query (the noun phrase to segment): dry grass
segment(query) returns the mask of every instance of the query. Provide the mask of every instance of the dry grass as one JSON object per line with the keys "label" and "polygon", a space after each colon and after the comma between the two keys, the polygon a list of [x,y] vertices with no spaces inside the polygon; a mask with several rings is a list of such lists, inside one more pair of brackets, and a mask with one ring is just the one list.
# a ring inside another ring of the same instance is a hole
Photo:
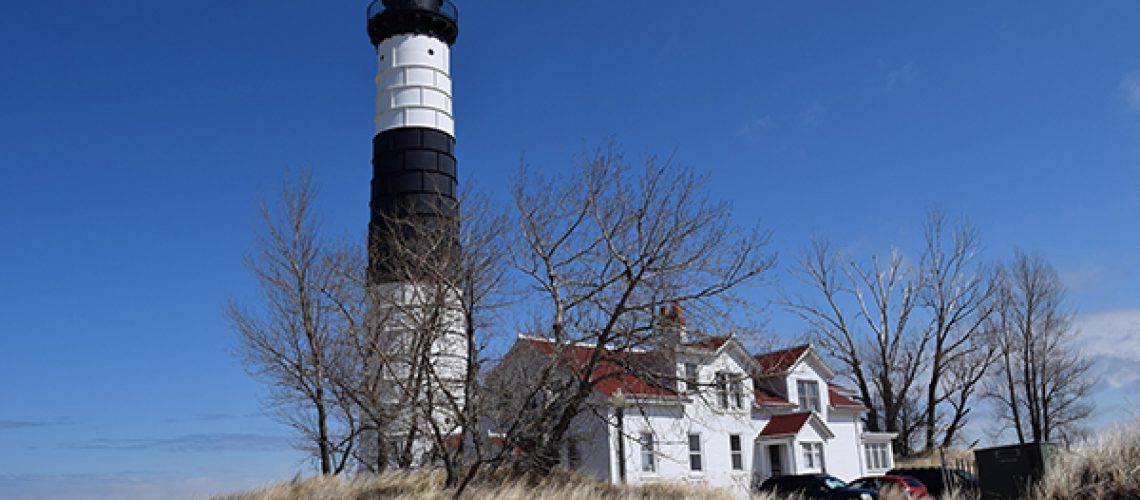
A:
{"label": "dry grass", "polygon": [[[519,500],[541,498],[580,500],[604,499],[613,500],[663,500],[704,498],[729,500],[734,497],[727,491],[680,484],[665,483],[642,486],[622,486],[605,483],[577,474],[562,472],[537,480],[515,479],[482,479],[467,489],[461,498],[476,500]],[[441,471],[394,472],[377,475],[363,475],[352,478],[338,477],[315,477],[300,481],[282,483],[251,492],[219,497],[218,500],[248,500],[347,499],[362,500],[385,499],[423,499],[440,500],[454,498],[455,491],[444,488],[444,475]]]}
{"label": "dry grass", "polygon": [[[1073,450],[1060,452],[1034,493],[1033,498],[1043,500],[1108,500],[1140,498],[1140,421],[1102,437],[1097,443]],[[608,499],[612,500],[689,499],[732,499],[731,492],[690,485],[665,483],[643,486],[622,486],[605,483],[577,474],[560,472],[538,480],[498,478],[480,478],[462,496],[473,500],[551,498],[577,500]],[[219,497],[224,500],[350,499],[356,500],[391,499],[448,499],[454,497],[454,491],[443,488],[444,476],[441,471],[412,471],[353,477],[319,477],[273,485],[257,491]],[[936,455],[898,463],[899,466],[937,466],[941,459]],[[972,458],[972,454],[964,451],[947,454],[947,461]],[[758,495],[753,500],[776,500],[784,496]],[[957,500],[966,498],[951,494],[941,500]]]}
{"label": "dry grass", "polygon": [[943,465],[943,457],[947,467],[956,467],[960,465],[968,465],[972,470],[974,462],[973,450],[953,449],[946,449],[940,453],[936,451],[920,455],[909,457],[895,457],[895,467],[899,468],[910,467],[939,467]]}
{"label": "dry grass", "polygon": [[1102,436],[1096,443],[1068,451],[1061,451],[1046,476],[1036,488],[1035,499],[1050,500],[1087,499],[1091,500],[1132,499],[1140,498],[1140,420]]}

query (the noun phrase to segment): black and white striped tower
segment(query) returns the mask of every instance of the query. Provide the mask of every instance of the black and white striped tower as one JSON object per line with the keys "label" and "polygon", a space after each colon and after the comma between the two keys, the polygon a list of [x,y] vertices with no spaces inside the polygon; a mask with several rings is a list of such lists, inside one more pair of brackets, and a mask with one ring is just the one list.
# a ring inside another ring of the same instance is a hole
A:
{"label": "black and white striped tower", "polygon": [[[457,178],[449,51],[458,36],[457,9],[447,0],[373,0],[368,9],[368,33],[377,52],[378,72],[370,207],[368,284],[375,298],[376,318],[387,318],[379,327],[396,356],[387,376],[415,381],[423,367],[419,346],[427,346],[433,381],[415,391],[416,399],[438,392],[447,384],[447,392],[462,399],[467,353],[463,318],[458,309],[458,291],[444,290],[445,314],[432,316],[430,307],[439,307],[438,289],[432,280],[458,256],[458,224]],[[389,436],[413,436],[413,462],[421,464],[430,453],[431,443],[406,407],[395,408]],[[381,387],[381,397],[397,405],[423,408],[425,404],[442,406],[444,399],[408,400],[397,382]],[[431,412],[434,420],[447,434],[458,432],[449,416],[454,408],[448,407]],[[420,264],[406,265],[410,253]]]}
{"label": "black and white striped tower", "polygon": [[[458,14],[453,4],[446,0],[374,0],[368,8],[368,34],[377,51],[378,63],[373,168],[369,233],[369,282],[375,285],[408,278],[404,275],[397,278],[388,264],[390,223],[396,221],[438,229],[442,227],[457,232],[457,177],[450,69],[450,48],[458,36]],[[414,238],[416,231],[411,227],[408,236]]]}

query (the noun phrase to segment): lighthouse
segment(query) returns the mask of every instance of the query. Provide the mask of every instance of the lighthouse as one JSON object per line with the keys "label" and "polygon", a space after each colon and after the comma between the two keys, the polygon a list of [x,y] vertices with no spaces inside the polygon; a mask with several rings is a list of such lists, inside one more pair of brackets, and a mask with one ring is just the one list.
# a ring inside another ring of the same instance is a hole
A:
{"label": "lighthouse", "polygon": [[[383,397],[396,406],[394,428],[387,432],[399,442],[415,442],[412,461],[421,464],[431,452],[422,414],[410,414],[440,404],[442,408],[427,415],[446,433],[461,431],[452,425],[454,406],[441,405],[437,394],[461,395],[466,371],[467,344],[458,288],[440,283],[455,266],[459,252],[459,221],[450,53],[458,35],[458,11],[449,0],[374,0],[368,7],[367,31],[377,56],[375,127],[372,163],[367,282],[373,301],[373,317],[381,317],[376,328],[396,360],[387,370],[393,379]],[[425,384],[409,391],[407,381]]]}

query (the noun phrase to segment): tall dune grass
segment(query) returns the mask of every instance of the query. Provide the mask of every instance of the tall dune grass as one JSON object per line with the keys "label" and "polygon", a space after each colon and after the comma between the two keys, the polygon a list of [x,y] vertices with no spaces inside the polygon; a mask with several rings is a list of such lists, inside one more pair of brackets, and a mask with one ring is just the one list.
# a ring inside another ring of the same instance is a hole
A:
{"label": "tall dune grass", "polygon": [[[1032,498],[1040,500],[1095,500],[1140,499],[1140,420],[1103,436],[1095,442],[1076,449],[1058,452],[1041,482],[1034,488]],[[462,495],[463,499],[484,500],[526,500],[540,498],[552,498],[574,500],[618,500],[731,499],[735,497],[730,491],[686,484],[663,483],[641,486],[611,485],[573,472],[560,471],[540,479],[514,478],[506,476],[481,476]],[[440,500],[454,498],[455,491],[444,488],[444,473],[433,469],[349,477],[316,477],[277,484],[256,491],[216,497],[220,500],[352,499],[357,500],[390,499],[419,499]],[[756,495],[753,500],[778,500],[785,496]],[[950,494],[941,500],[964,500],[965,496]]]}
{"label": "tall dune grass", "polygon": [[[560,472],[538,480],[530,480],[523,478],[480,478],[462,494],[462,498],[476,500],[526,500],[540,498],[579,500],[605,499],[610,500],[662,500],[706,498],[715,500],[735,498],[727,491],[683,484],[663,483],[641,486],[622,486],[605,483],[574,473]],[[440,500],[454,498],[455,491],[444,488],[444,474],[439,471],[420,470],[405,472],[391,472],[378,475],[360,475],[352,478],[327,476],[277,484],[255,491],[216,498],[223,500],[352,499],[357,500],[390,499],[417,499]]]}
{"label": "tall dune grass", "polygon": [[1035,498],[1046,500],[1069,500],[1081,499],[1098,500],[1121,499],[1140,499],[1140,420],[1104,434],[1093,443],[1072,450],[1060,452],[1043,479],[1035,489]]}

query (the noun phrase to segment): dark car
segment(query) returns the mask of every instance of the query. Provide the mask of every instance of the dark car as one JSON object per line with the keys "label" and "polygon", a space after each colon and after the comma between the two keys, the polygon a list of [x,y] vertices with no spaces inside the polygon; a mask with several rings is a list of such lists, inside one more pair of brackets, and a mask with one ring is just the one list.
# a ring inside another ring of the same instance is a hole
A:
{"label": "dark car", "polygon": [[849,483],[850,487],[876,490],[882,495],[893,494],[893,498],[920,499],[929,498],[929,492],[925,485],[914,477],[906,476],[871,476],[859,478]]}
{"label": "dark car", "polygon": [[760,492],[799,494],[807,498],[816,499],[841,499],[876,500],[880,497],[876,490],[852,488],[838,478],[825,474],[806,474],[802,475],[794,475],[778,476],[767,479],[759,487]]}
{"label": "dark car", "polygon": [[912,468],[898,468],[889,470],[886,475],[901,476],[910,476],[917,479],[926,486],[929,494],[934,497],[940,497],[950,491],[957,491],[966,498],[980,498],[980,488],[976,477],[969,472],[959,469],[935,467],[916,467]]}

